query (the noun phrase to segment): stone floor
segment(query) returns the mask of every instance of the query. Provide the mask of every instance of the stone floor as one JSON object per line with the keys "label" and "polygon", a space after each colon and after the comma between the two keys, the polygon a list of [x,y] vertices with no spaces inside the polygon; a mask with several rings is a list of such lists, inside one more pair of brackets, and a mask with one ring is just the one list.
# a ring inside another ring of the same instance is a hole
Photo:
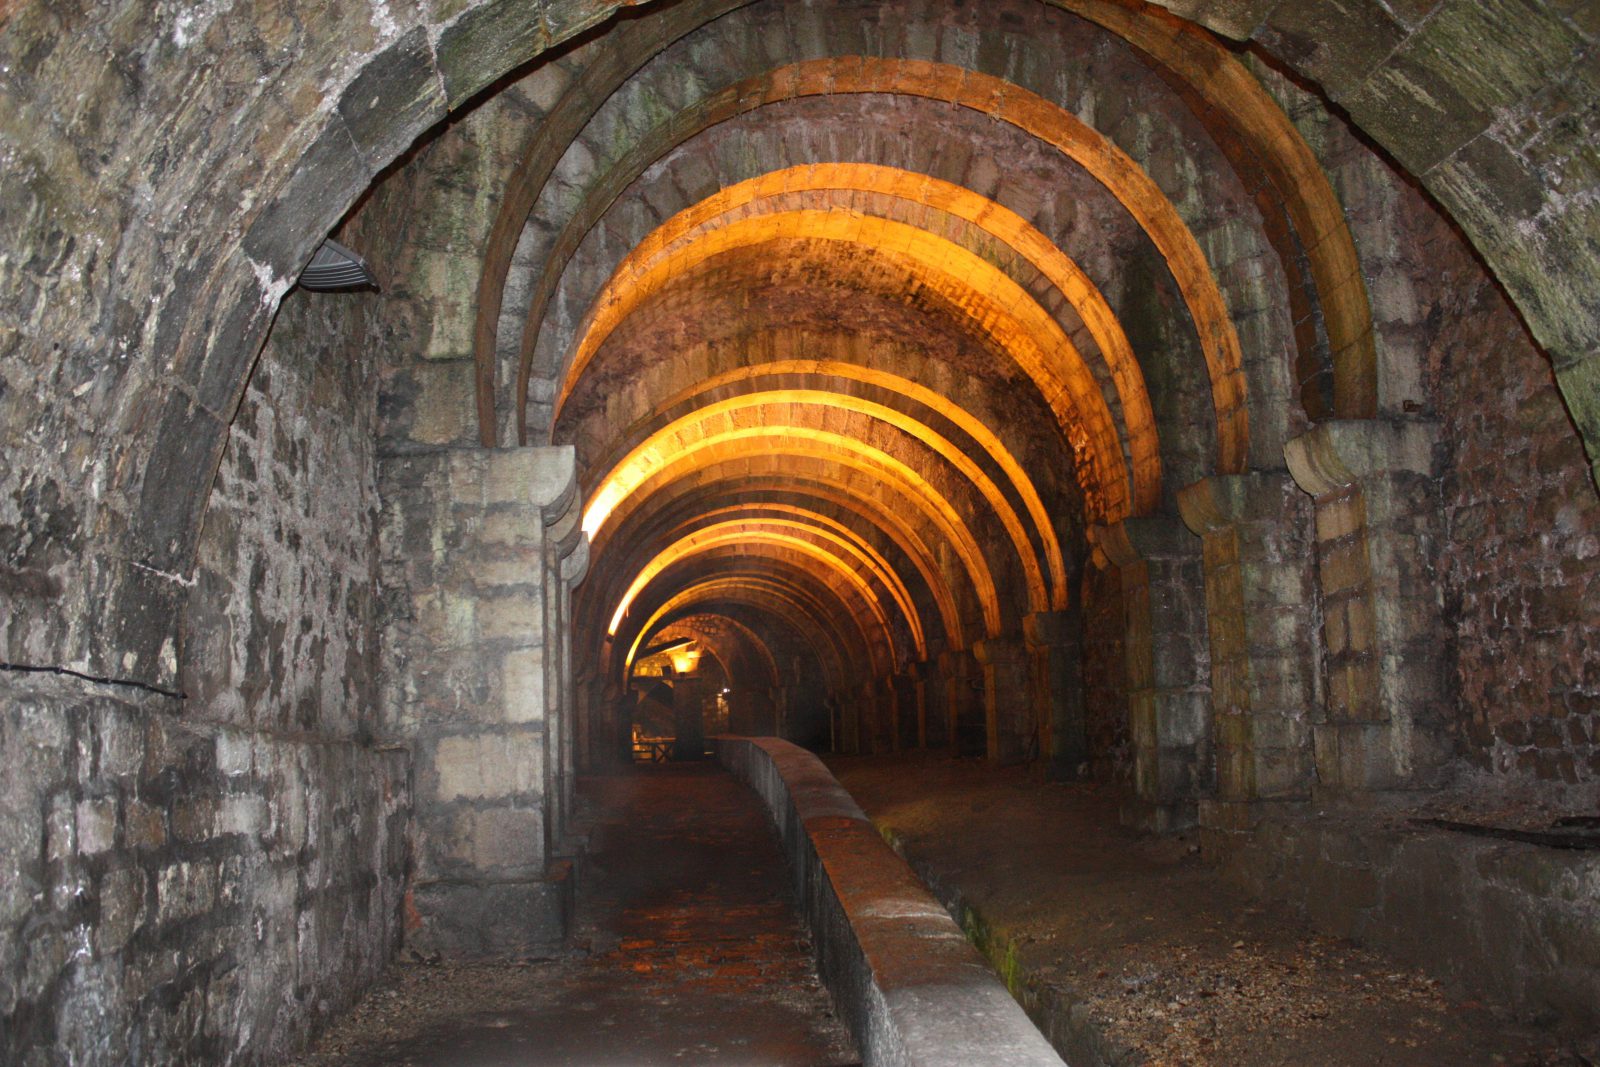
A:
{"label": "stone floor", "polygon": [[676,764],[580,781],[580,803],[590,830],[590,849],[580,871],[576,950],[568,959],[491,966],[399,965],[301,1061],[303,1067],[554,1065],[625,1067],[671,1064],[737,1064],[743,1067],[835,1067],[858,1062],[857,1056],[816,975],[807,936],[793,910],[783,860],[756,797],[711,764]]}
{"label": "stone floor", "polygon": [[1115,791],[1091,785],[1042,785],[1023,768],[993,769],[979,761],[915,754],[827,759],[836,776],[948,905],[958,896],[968,910],[965,923],[1017,988],[1049,1007],[1048,1029],[1075,1036],[1073,1064],[1180,1064],[1267,1067],[1289,1064],[1413,1067],[1488,1065],[1587,1067],[1600,1059],[1600,1039],[1558,1039],[1538,1026],[1518,1023],[1493,1007],[1456,996],[1423,973],[1351,943],[1321,936],[1288,909],[1246,899],[1201,861],[1193,837],[1143,838],[1118,827]]}

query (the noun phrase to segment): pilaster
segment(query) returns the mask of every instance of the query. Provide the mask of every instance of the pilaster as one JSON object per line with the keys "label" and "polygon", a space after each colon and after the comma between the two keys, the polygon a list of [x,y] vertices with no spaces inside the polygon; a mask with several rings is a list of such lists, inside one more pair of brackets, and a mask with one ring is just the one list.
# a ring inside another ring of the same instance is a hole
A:
{"label": "pilaster", "polygon": [[1022,640],[1015,637],[991,637],[974,644],[974,651],[982,668],[987,758],[992,764],[1005,765],[1027,761],[1037,755],[1037,723],[1030,691],[1030,657]]}
{"label": "pilaster", "polygon": [[1320,679],[1313,650],[1319,624],[1310,540],[1310,505],[1286,471],[1209,477],[1182,490],[1177,497],[1184,520],[1202,540],[1211,687],[1212,734],[1216,761],[1216,794],[1200,804],[1200,822],[1206,829],[1223,832],[1246,830],[1256,822],[1262,803],[1308,800],[1314,776],[1311,749],[1311,721],[1321,702]]}
{"label": "pilaster", "polygon": [[382,542],[385,597],[396,607],[383,635],[394,678],[386,720],[415,749],[416,868],[410,893],[407,940],[417,950],[459,958],[537,954],[560,945],[570,916],[571,885],[565,865],[551,862],[566,827],[573,761],[570,653],[566,640],[570,585],[583,577],[587,544],[578,526],[575,463],[571,448],[455,449],[386,459],[380,473],[387,486]]}
{"label": "pilaster", "polygon": [[1030,657],[1030,692],[1035,719],[1040,725],[1039,749],[1046,761],[1045,774],[1050,780],[1074,780],[1083,776],[1088,758],[1082,666],[1080,619],[1077,611],[1035,612],[1025,617],[1023,631]]}
{"label": "pilaster", "polygon": [[1209,716],[1209,660],[1205,621],[1202,566],[1199,541],[1174,517],[1154,516],[1129,519],[1091,530],[1095,544],[1119,569],[1125,608],[1125,647],[1130,741],[1134,758],[1133,794],[1122,810],[1124,823],[1162,833],[1196,823],[1198,799],[1209,792],[1213,773]]}
{"label": "pilaster", "polygon": [[1436,457],[1437,426],[1431,423],[1369,420],[1328,422],[1286,444],[1285,457],[1297,483],[1315,502],[1317,579],[1321,587],[1328,670],[1325,717],[1313,730],[1319,791],[1351,798],[1375,791],[1426,787],[1449,757],[1449,629],[1444,618],[1436,568],[1439,514]]}

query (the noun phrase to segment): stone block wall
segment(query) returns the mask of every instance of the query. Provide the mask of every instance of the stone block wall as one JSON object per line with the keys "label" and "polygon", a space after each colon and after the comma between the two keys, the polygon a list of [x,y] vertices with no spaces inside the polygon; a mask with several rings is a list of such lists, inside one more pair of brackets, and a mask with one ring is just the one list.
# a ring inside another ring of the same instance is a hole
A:
{"label": "stone block wall", "polygon": [[1120,571],[1098,553],[1095,566],[1085,569],[1082,590],[1083,675],[1086,740],[1093,778],[1110,781],[1126,781],[1131,773],[1126,694],[1125,624]]}
{"label": "stone block wall", "polygon": [[0,1063],[273,1063],[296,1050],[327,1017],[347,1006],[386,964],[399,944],[402,890],[410,851],[410,758],[406,752],[375,743],[376,492],[372,347],[365,345],[365,296],[319,297],[297,292],[286,300],[235,418],[208,501],[192,578],[154,576],[181,592],[184,604],[171,654],[182,695],[41,672],[0,671],[0,749],[7,757],[0,801]]}
{"label": "stone block wall", "polygon": [[1248,475],[1208,478],[1183,490],[1179,497],[1186,521],[1202,539],[1210,655],[1212,725],[1217,767],[1216,798],[1202,813],[1202,823],[1238,825],[1241,813],[1225,816],[1226,808],[1259,800],[1291,800],[1308,798],[1312,784],[1312,723],[1321,697],[1318,664],[1306,652],[1313,647],[1320,619],[1310,554],[1310,506],[1285,472],[1261,472]]}
{"label": "stone block wall", "polygon": [[561,944],[570,907],[570,879],[551,862],[565,829],[572,777],[566,641],[569,584],[580,576],[585,544],[576,524],[577,493],[571,449],[463,449],[385,458],[382,464],[385,704],[383,729],[415,751],[417,854],[408,915],[408,943],[420,951],[464,957],[543,954]]}
{"label": "stone block wall", "polygon": [[[1447,544],[1441,562],[1441,579],[1456,625],[1459,748],[1473,766],[1496,775],[1580,788],[1600,782],[1600,629],[1591,624],[1600,596],[1600,495],[1588,481],[1589,465],[1554,382],[1548,360],[1531,345],[1497,289],[1480,282],[1468,312],[1448,329],[1445,346],[1443,429],[1450,446],[1441,488]],[[1495,353],[1490,359],[1472,357],[1478,344]]]}
{"label": "stone block wall", "polygon": [[1507,1004],[1527,1019],[1548,1024],[1560,1021],[1572,1035],[1591,1034],[1600,1022],[1600,862],[1595,853],[1496,840],[1357,817],[1326,817],[1311,819],[1267,819],[1244,847],[1223,854],[1225,871],[1251,893],[1290,900],[1325,932],[1378,945],[1449,980],[1458,990]]}
{"label": "stone block wall", "polygon": [[409,759],[398,750],[193,722],[177,700],[59,676],[8,672],[0,676],[0,746],[9,756],[0,789],[0,1014],[0,1060],[9,1064],[271,1063],[292,1052],[379,974],[398,945],[400,900],[408,856]]}

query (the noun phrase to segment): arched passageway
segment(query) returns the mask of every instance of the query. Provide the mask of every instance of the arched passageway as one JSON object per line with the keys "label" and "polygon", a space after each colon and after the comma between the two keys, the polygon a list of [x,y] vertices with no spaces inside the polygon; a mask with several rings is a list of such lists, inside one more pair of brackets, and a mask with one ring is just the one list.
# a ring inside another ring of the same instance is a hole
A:
{"label": "arched passageway", "polygon": [[[1315,808],[1582,808],[1600,787],[1600,511],[1592,14],[1584,6],[1219,4],[1086,0],[567,3],[494,0],[326,8],[264,0],[224,12],[134,1],[110,17],[76,6],[23,0],[0,8],[7,247],[0,248],[0,631],[7,760],[0,981],[9,1053],[76,1035],[87,1012],[124,1022],[70,1047],[77,1058],[267,1060],[301,1044],[403,945],[426,954],[546,951],[566,937],[577,775],[615,773],[639,758],[700,758],[709,732],[772,733],[840,755],[943,751],[1116,791],[1119,820],[1148,833],[1198,832],[1216,863],[1265,870],[1287,838],[1262,829]],[[1554,983],[1599,992],[1580,906],[1519,898],[1514,908]],[[295,284],[329,235],[368,258],[381,289],[329,295]],[[1572,1015],[1532,982],[1513,999]],[[509,908],[529,918],[512,935],[484,923]]]}

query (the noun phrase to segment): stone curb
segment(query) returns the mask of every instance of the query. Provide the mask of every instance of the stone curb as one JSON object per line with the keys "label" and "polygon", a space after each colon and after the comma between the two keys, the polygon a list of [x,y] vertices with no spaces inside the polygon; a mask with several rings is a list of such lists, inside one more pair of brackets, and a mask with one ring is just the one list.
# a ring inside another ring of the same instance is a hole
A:
{"label": "stone curb", "polygon": [[1064,1064],[952,919],[901,858],[883,841],[866,816],[814,755],[784,740],[722,737],[712,739],[719,761],[762,797],[777,826],[815,947],[821,973],[868,1066],[967,1067],[998,1062],[1020,1067]]}

